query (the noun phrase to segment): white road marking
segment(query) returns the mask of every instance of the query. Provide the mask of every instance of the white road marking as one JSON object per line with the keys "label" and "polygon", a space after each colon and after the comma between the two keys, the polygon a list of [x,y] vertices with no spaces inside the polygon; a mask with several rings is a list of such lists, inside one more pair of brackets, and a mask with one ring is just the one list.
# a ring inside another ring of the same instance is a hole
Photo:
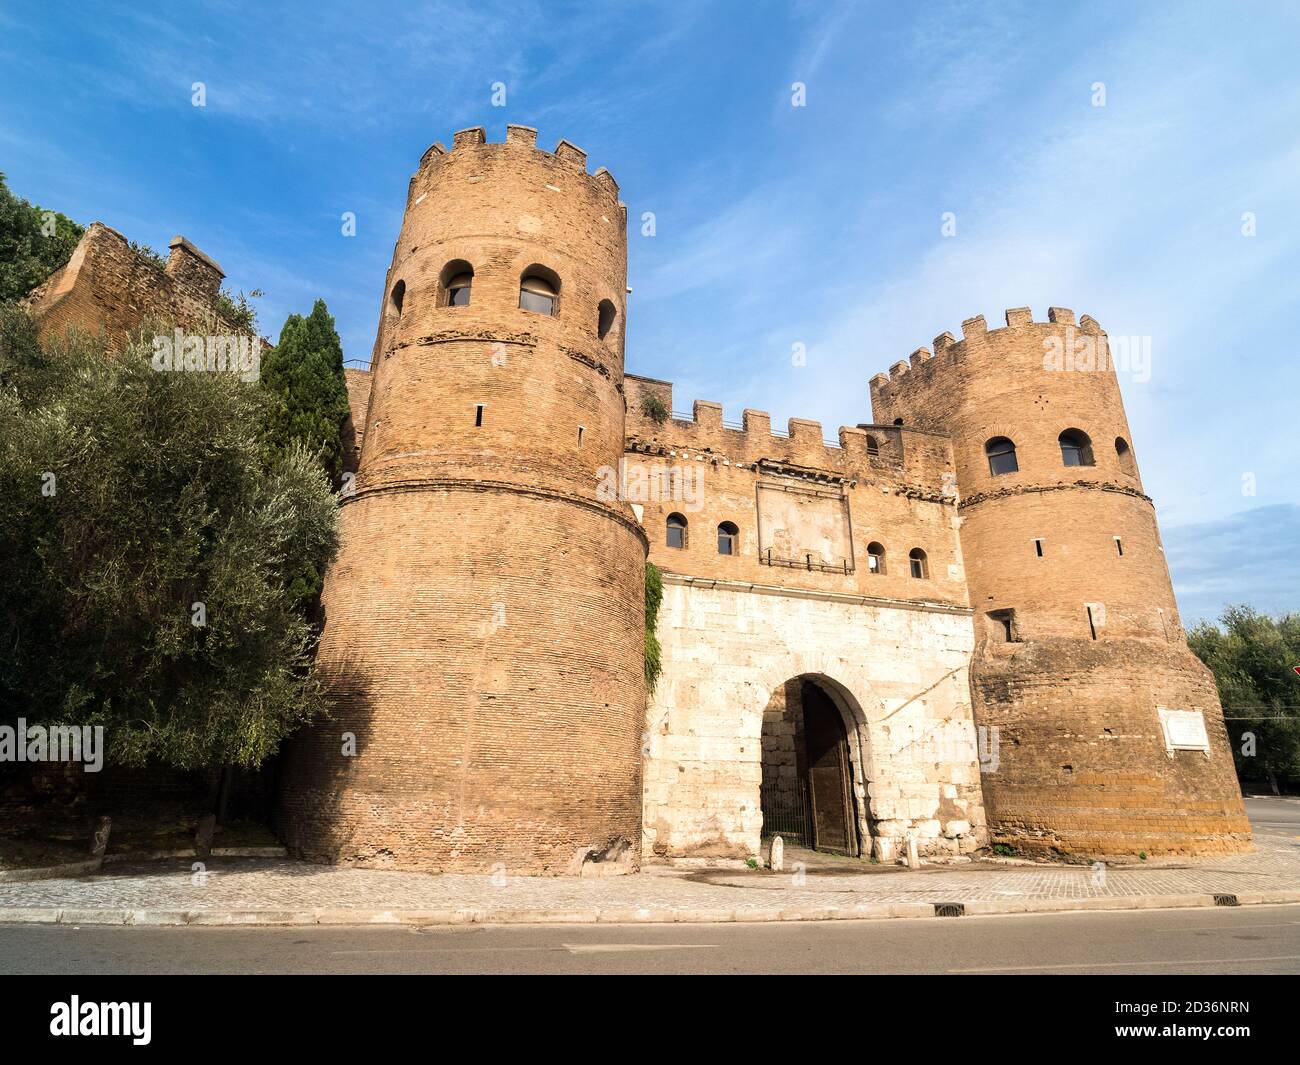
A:
{"label": "white road marking", "polygon": [[1300,961],[1300,955],[1288,956],[1191,959],[1171,961],[1134,961],[1060,964],[1052,965],[991,967],[987,968],[953,969],[947,970],[950,974],[968,974],[1010,972],[1051,971],[1063,969],[1113,968],[1118,967],[1189,966],[1232,964],[1255,962]]}
{"label": "white road marking", "polygon": [[689,949],[716,949],[718,944],[570,944],[566,943],[561,945],[572,954],[663,951]]}

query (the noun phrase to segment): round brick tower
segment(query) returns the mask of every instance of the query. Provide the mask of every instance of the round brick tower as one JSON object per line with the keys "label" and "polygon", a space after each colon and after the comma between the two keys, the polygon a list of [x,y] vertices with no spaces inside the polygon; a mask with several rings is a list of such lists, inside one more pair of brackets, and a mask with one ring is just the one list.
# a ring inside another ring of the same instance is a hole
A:
{"label": "round brick tower", "polygon": [[623,346],[626,281],[626,215],[609,172],[586,173],[585,153],[562,140],[553,154],[536,149],[534,130],[512,125],[505,143],[486,144],[482,127],[457,132],[451,150],[430,147],[410,183],[405,215],[385,285],[355,489],[341,510],[342,547],[322,593],[326,622],[318,660],[337,698],[335,715],[297,740],[285,760],[280,825],[291,850],[311,858],[430,869],[543,874],[633,870],[640,860],[645,536],[627,503],[601,497],[602,470],[617,469],[624,445]]}
{"label": "round brick tower", "polygon": [[[1197,853],[1247,849],[1251,839],[1213,677],[1189,649],[1182,630],[1151,500],[1143,491],[1107,337],[1092,318],[1054,307],[1047,323],[1035,323],[1024,308],[1007,311],[1007,328],[988,331],[982,316],[966,321],[960,342],[947,333],[936,339],[934,355],[923,349],[871,381],[874,419],[945,431],[953,438],[962,551],[977,633],[971,696],[981,740],[982,783],[992,838],[1026,850],[1076,854]],[[1204,736],[1197,736],[1195,712],[1203,714]]]}

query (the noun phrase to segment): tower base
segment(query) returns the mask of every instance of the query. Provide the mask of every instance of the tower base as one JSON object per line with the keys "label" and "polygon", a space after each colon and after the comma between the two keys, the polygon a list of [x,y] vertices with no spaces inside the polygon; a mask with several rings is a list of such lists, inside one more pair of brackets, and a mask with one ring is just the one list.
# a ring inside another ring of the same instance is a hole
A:
{"label": "tower base", "polygon": [[[1109,855],[1195,855],[1245,851],[1253,845],[1215,685],[1209,672],[1184,645],[1144,640],[1085,641],[1059,639],[1020,644],[984,644],[971,671],[976,724],[981,727],[981,770],[991,840],[1030,853],[1099,857]],[[1210,750],[1168,750],[1158,707],[1203,712]]]}

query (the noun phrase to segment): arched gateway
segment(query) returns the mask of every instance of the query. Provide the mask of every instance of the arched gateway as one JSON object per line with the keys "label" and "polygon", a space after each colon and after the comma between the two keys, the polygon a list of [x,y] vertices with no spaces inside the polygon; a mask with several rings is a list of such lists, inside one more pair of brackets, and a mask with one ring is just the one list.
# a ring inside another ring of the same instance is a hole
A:
{"label": "arched gateway", "polygon": [[854,856],[871,850],[865,799],[860,711],[849,692],[825,676],[803,675],[790,679],[774,690],[763,715],[762,732],[760,801],[763,839],[780,834],[786,841],[823,851]]}

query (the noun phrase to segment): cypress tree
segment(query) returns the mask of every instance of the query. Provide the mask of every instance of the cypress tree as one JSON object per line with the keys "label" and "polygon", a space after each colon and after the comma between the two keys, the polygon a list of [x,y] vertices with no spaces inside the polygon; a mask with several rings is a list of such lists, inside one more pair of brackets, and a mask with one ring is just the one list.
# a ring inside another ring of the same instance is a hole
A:
{"label": "cypress tree", "polygon": [[284,323],[278,343],[263,356],[259,381],[271,400],[265,431],[269,448],[284,453],[296,444],[316,456],[336,490],[342,480],[344,455],[342,430],[349,413],[341,343],[324,300],[317,299],[309,316],[290,315]]}

